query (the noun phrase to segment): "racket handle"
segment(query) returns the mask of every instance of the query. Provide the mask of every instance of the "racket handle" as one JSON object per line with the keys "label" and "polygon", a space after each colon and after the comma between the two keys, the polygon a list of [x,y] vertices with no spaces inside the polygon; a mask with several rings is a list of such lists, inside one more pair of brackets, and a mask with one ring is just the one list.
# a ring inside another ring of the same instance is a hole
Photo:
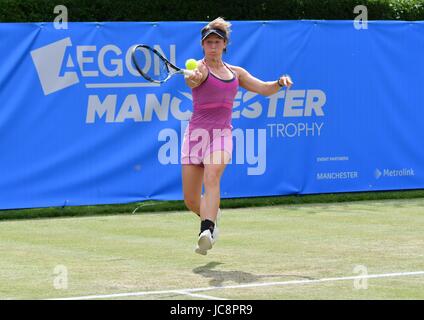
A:
{"label": "racket handle", "polygon": [[183,69],[183,73],[185,77],[188,77],[194,74],[195,73],[191,70]]}

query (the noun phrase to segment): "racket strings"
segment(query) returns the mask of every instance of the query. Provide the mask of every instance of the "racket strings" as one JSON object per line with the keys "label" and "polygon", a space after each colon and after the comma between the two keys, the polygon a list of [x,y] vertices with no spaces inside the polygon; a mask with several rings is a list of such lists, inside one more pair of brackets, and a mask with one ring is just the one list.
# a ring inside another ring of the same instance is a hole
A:
{"label": "racket strings", "polygon": [[149,81],[162,82],[166,81],[169,76],[171,72],[166,62],[163,60],[153,51],[143,47],[139,47],[134,51],[133,60],[135,65],[140,73]]}

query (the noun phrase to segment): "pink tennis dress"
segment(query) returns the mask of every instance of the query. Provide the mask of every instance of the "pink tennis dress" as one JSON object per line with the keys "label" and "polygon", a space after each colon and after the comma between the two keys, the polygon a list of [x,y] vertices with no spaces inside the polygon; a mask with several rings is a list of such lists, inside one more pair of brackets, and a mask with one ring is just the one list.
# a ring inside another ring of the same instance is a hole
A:
{"label": "pink tennis dress", "polygon": [[227,151],[231,157],[233,147],[232,142],[232,127],[231,123],[233,102],[238,90],[239,83],[236,75],[228,66],[224,64],[233,74],[233,78],[229,80],[224,80],[217,77],[208,69],[208,75],[205,81],[198,87],[192,89],[193,101],[193,113],[185,132],[183,142],[181,153],[181,164],[191,164],[203,166],[204,160],[207,157],[213,152],[218,151]]}

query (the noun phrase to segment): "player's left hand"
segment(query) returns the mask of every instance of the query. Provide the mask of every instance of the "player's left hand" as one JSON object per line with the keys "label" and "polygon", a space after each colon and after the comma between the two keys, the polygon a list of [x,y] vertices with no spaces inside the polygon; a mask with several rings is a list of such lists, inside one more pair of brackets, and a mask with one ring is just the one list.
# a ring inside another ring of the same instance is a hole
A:
{"label": "player's left hand", "polygon": [[293,84],[293,82],[290,76],[288,75],[284,75],[279,78],[279,83],[288,88],[290,88]]}

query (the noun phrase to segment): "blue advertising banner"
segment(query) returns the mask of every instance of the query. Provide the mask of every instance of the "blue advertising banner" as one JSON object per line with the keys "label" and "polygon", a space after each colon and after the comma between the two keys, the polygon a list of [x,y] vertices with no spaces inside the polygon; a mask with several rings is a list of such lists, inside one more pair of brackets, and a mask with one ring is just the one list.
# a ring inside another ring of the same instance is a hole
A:
{"label": "blue advertising banner", "polygon": [[[203,55],[200,43],[200,31],[206,22],[113,22],[107,23],[68,23],[68,29],[55,29],[53,23],[0,23],[0,148],[0,209],[73,205],[120,203],[148,200],[182,200],[180,152],[183,134],[192,111],[192,93],[180,75],[161,85],[149,83],[139,76],[131,62],[131,48],[139,42],[153,46],[179,67],[189,58],[201,59]],[[224,59],[227,63],[243,67],[260,80],[271,81],[286,73],[291,75],[295,86],[266,98],[240,88],[233,107],[233,157],[222,178],[221,193],[223,198],[240,197],[424,188],[424,89],[424,22],[370,21],[367,29],[356,29],[352,21],[233,21],[231,41]],[[156,68],[153,59],[148,67]]]}

